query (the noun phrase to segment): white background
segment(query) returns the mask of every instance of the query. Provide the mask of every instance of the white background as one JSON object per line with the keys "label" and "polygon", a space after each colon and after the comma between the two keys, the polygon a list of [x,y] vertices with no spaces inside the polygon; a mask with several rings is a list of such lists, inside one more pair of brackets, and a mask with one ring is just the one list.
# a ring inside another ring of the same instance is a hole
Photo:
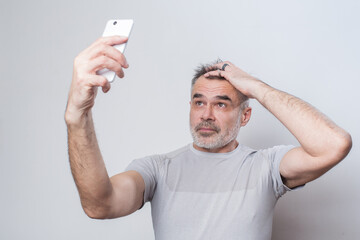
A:
{"label": "white background", "polygon": [[[122,172],[132,159],[152,154],[169,152],[191,142],[188,125],[190,83],[194,68],[200,63],[212,61],[218,58],[231,61],[246,71],[273,86],[297,96],[311,103],[352,134],[354,147],[346,159],[329,172],[300,191],[288,193],[279,200],[274,218],[273,239],[285,240],[316,239],[356,239],[360,234],[360,176],[359,126],[360,34],[360,5],[358,1],[303,0],[203,1],[138,0],[126,1],[0,1],[1,52],[0,138],[0,239],[154,239],[149,202],[140,210],[129,216],[113,220],[92,220],[83,213],[68,162],[66,128],[63,118],[71,78],[74,57],[102,34],[106,21],[115,18],[133,18],[135,23],[126,53],[130,66],[124,79],[116,79],[109,94],[99,92],[94,110],[95,125],[101,149],[110,175]],[[240,130],[239,142],[254,148],[262,148],[280,144],[297,144],[295,138],[270,114],[256,102],[252,100],[253,116],[248,126]]]}

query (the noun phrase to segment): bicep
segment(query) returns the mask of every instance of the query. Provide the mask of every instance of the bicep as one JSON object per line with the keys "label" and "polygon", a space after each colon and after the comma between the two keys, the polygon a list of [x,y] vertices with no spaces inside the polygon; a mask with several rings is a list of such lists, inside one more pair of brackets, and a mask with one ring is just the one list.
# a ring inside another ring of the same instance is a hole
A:
{"label": "bicep", "polygon": [[318,157],[314,157],[305,152],[302,147],[298,147],[293,149],[286,153],[280,163],[280,173],[284,181],[284,183],[287,187],[292,188],[305,184],[319,177],[332,168],[336,163],[329,161],[325,158]]}
{"label": "bicep", "polygon": [[143,178],[137,171],[131,170],[113,176],[110,178],[113,188],[113,192],[111,200],[111,209],[110,218],[122,217],[130,214],[134,212],[140,208],[143,203],[143,199],[145,188],[145,184]]}

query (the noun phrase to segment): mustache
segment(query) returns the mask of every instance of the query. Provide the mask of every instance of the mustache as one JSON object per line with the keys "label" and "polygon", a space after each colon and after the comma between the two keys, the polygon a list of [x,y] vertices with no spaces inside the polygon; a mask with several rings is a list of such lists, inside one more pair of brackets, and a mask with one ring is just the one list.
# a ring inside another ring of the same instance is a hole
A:
{"label": "mustache", "polygon": [[220,132],[221,129],[218,126],[211,122],[207,121],[204,121],[195,126],[195,130],[197,131],[201,128],[210,128],[216,131],[216,132]]}

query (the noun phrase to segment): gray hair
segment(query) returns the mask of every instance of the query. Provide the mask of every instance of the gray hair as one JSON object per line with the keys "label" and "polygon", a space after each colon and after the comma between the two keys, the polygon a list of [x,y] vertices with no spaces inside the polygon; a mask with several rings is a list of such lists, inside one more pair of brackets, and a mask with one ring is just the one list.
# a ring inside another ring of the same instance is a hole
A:
{"label": "gray hair", "polygon": [[[191,84],[191,92],[193,88],[193,87],[195,83],[198,79],[199,78],[208,72],[215,70],[217,69],[213,66],[216,64],[224,62],[219,58],[213,62],[204,64],[199,64],[195,70],[194,76],[193,76]],[[241,103],[240,108],[242,110],[249,106],[249,98],[237,90],[238,95],[238,99],[239,99]],[[213,79],[226,80],[225,78],[218,76],[220,77],[209,77],[209,79]]]}

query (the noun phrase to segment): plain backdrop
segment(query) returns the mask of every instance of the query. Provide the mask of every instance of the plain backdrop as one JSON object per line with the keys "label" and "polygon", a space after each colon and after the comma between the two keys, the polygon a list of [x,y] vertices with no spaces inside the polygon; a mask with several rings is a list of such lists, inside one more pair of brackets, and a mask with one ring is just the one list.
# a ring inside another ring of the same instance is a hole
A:
{"label": "plain backdrop", "polygon": [[[194,68],[199,64],[217,59],[228,60],[274,87],[300,97],[322,111],[352,135],[354,147],[346,159],[326,174],[299,191],[288,193],[278,201],[274,218],[273,239],[285,240],[316,239],[336,240],[341,239],[354,240],[360,235],[360,159],[359,142],[360,38],[360,1],[301,0],[297,1],[282,0],[192,1],[151,0],[113,1],[8,1],[0,0],[0,13],[1,40],[0,49],[1,88],[0,101],[0,239],[154,239],[149,202],[140,210],[129,216],[112,220],[92,220],[83,213],[68,162],[66,126],[63,119],[71,78],[74,57],[100,36],[108,19],[121,18],[134,18],[134,27],[125,53],[130,66],[124,79],[116,79],[109,94],[99,92],[93,112],[99,143],[110,175],[122,172],[131,160],[151,154],[169,152],[191,142],[188,124],[190,84]],[[256,102],[252,101],[253,115],[249,124],[241,130],[238,139],[241,143],[257,149],[280,144],[297,144],[296,139],[269,113]]]}

